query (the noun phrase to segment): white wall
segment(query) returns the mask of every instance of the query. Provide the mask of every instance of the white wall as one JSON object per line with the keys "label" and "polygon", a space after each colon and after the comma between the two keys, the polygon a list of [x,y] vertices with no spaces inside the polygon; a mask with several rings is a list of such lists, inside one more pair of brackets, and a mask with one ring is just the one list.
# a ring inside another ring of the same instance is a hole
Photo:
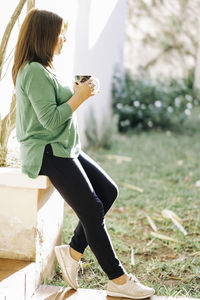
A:
{"label": "white wall", "polygon": [[100,81],[101,92],[99,95],[89,98],[86,102],[81,105],[77,111],[82,142],[85,143],[85,129],[86,119],[89,115],[91,109],[94,111],[95,117],[99,126],[99,135],[101,135],[102,122],[111,115],[111,81],[115,63],[123,64],[123,51],[125,35],[126,2],[126,0],[79,0],[75,37],[74,74],[92,74],[94,77],[98,77]]}

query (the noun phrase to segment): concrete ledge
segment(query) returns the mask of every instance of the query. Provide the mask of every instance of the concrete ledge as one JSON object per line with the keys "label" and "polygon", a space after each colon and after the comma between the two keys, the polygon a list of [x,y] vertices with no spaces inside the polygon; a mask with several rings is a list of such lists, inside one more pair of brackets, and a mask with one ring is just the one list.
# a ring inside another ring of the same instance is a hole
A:
{"label": "concrete ledge", "polygon": [[21,188],[40,189],[47,189],[51,184],[51,182],[48,177],[44,175],[40,175],[36,178],[35,179],[29,178],[27,174],[22,173],[20,168],[1,167],[0,170],[0,186],[15,187]]}
{"label": "concrete ledge", "polygon": [[15,268],[8,272],[4,269],[4,274],[0,279],[0,294],[2,299],[11,300],[28,300],[35,290],[48,278],[52,278],[55,273],[55,258],[54,247],[61,244],[62,240],[63,219],[64,211],[64,201],[60,194],[54,187],[48,177],[43,175],[39,176],[35,179],[31,179],[18,168],[0,168],[0,259],[2,258],[4,262],[8,260],[13,263],[16,260],[21,260],[29,262],[27,266],[16,271]]}
{"label": "concrete ledge", "polygon": [[39,176],[35,179],[28,178],[26,174],[21,173],[19,168],[0,168],[0,245],[0,257],[5,258],[18,259],[32,261],[36,261],[36,252],[39,252],[44,261],[45,254],[47,260],[49,253],[57,243],[61,242],[64,207],[64,200],[52,184],[48,177],[43,175]]}

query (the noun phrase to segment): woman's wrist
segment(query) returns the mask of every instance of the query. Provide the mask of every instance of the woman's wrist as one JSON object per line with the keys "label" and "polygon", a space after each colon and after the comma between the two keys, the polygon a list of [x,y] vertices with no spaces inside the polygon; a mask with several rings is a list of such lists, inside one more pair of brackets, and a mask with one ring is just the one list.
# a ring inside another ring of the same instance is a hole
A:
{"label": "woman's wrist", "polygon": [[77,91],[77,92],[73,94],[73,95],[67,102],[71,107],[72,108],[72,112],[73,112],[79,107],[81,103],[82,103],[87,99],[84,99],[79,91]]}

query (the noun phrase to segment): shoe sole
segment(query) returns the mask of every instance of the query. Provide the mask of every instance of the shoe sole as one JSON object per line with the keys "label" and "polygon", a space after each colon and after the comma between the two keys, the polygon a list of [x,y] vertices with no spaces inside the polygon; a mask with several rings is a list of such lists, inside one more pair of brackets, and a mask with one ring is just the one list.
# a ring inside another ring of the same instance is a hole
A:
{"label": "shoe sole", "polygon": [[117,297],[121,297],[133,299],[143,299],[148,298],[154,295],[154,292],[148,295],[144,296],[144,295],[139,297],[133,296],[135,297],[127,295],[115,292],[111,292],[107,291],[107,295],[110,296]]}
{"label": "shoe sole", "polygon": [[56,257],[61,268],[62,273],[63,277],[68,284],[74,289],[77,290],[78,288],[78,287],[74,285],[72,281],[71,281],[69,276],[66,270],[65,261],[63,257],[61,249],[60,249],[58,245],[54,250],[55,250]]}

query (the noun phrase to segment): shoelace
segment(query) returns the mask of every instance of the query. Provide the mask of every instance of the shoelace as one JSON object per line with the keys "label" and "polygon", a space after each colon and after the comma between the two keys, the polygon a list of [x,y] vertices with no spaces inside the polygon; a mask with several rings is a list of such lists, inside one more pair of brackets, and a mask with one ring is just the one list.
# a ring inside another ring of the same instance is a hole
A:
{"label": "shoelace", "polygon": [[82,275],[83,273],[83,265],[82,261],[79,261],[78,266],[80,270],[81,268]]}
{"label": "shoelace", "polygon": [[132,274],[128,274],[129,278],[128,277],[128,281],[132,281],[138,283],[140,283],[136,276]]}

